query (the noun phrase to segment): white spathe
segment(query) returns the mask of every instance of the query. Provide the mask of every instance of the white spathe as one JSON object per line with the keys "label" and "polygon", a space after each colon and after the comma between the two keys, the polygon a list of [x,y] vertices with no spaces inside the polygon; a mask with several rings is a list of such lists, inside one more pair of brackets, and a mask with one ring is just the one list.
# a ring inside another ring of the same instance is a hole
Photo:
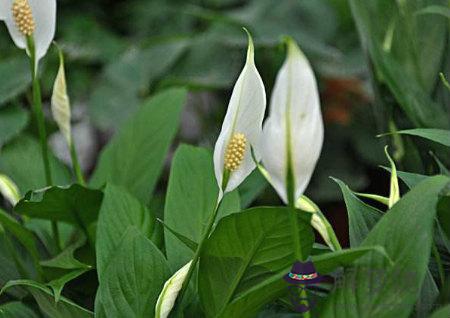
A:
{"label": "white spathe", "polygon": [[287,57],[277,76],[271,100],[269,116],[264,125],[261,143],[261,150],[262,162],[270,175],[272,185],[284,202],[288,204],[287,183],[288,162],[290,162],[294,178],[294,200],[298,199],[303,193],[309,182],[322,149],[324,131],[318,90],[316,80],[310,64],[295,42],[291,39],[287,39]]}
{"label": "white spathe", "polygon": [[[28,0],[31,8],[35,25],[35,29],[33,36],[35,42],[36,54],[36,60],[39,61],[46,53],[53,40],[55,34],[56,16],[56,0]],[[19,30],[16,25],[12,12],[14,0],[0,0],[0,19],[5,22],[10,35],[17,47],[23,49],[27,49],[27,43],[26,38]]]}
{"label": "white spathe", "polygon": [[[233,190],[240,185],[247,176],[255,169],[256,165],[252,159],[251,148],[254,149],[256,157],[259,158],[258,143],[260,139],[262,131],[262,123],[264,116],[266,104],[266,97],[264,85],[255,65],[254,58],[254,44],[249,34],[249,40],[246,63],[233,89],[226,114],[219,137],[215,145],[214,154],[214,166],[216,179],[220,189],[220,198],[225,193]],[[231,138],[236,133],[244,134],[247,142],[243,160],[238,169],[231,172],[226,188],[222,190],[222,185],[224,173],[224,159],[227,146]]]}
{"label": "white spathe", "polygon": [[175,302],[185,280],[192,262],[192,260],[186,264],[173,275],[170,279],[166,281],[160,294],[157,301],[155,308],[155,318],[167,318],[174,306]]}

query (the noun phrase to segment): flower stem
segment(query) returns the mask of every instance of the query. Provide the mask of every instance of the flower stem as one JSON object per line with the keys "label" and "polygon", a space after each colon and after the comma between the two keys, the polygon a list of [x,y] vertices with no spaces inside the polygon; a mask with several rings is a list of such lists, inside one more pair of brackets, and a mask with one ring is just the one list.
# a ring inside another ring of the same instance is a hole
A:
{"label": "flower stem", "polygon": [[32,37],[28,35],[27,40],[28,48],[30,55],[30,63],[32,78],[33,104],[33,110],[35,114],[38,127],[39,137],[41,149],[45,172],[46,182],[46,186],[51,186],[53,182],[52,181],[48,151],[47,138],[44,115],[42,108],[41,92],[39,80],[37,76],[37,63],[36,58],[34,41]]}
{"label": "flower stem", "polygon": [[[53,184],[52,176],[50,166],[47,138],[47,134],[45,124],[45,120],[43,112],[42,103],[41,90],[39,80],[37,73],[37,65],[38,65],[34,40],[32,36],[27,36],[27,45],[30,56],[30,66],[32,78],[33,104],[33,111],[35,115],[38,129],[41,151],[44,167],[46,183],[46,186],[52,186]],[[52,220],[52,228],[53,234],[57,247],[60,248],[59,233],[57,223]]]}
{"label": "flower stem", "polygon": [[178,310],[180,310],[182,301],[185,294],[189,285],[190,281],[199,259],[201,253],[203,248],[206,241],[209,236],[213,226],[219,209],[222,201],[221,199],[216,205],[213,212],[210,216],[206,229],[203,233],[198,246],[195,253],[191,264],[188,272],[184,281],[180,292],[177,299],[179,306]]}
{"label": "flower stem", "polygon": [[[302,261],[305,257],[302,251],[299,232],[299,228],[297,211],[295,207],[295,181],[292,169],[292,165],[291,163],[290,156],[288,156],[288,168],[286,182],[287,180],[287,192],[291,226],[293,243],[294,243],[294,253],[296,261]],[[307,299],[307,295],[305,285],[300,285],[301,289],[300,295],[307,309],[309,307],[309,303]],[[311,317],[309,310],[303,313],[303,317],[307,318]]]}
{"label": "flower stem", "polygon": [[78,159],[78,158],[75,145],[73,140],[72,140],[69,146],[73,170],[77,179],[78,183],[83,186],[87,185],[86,184],[84,177],[82,173]]}

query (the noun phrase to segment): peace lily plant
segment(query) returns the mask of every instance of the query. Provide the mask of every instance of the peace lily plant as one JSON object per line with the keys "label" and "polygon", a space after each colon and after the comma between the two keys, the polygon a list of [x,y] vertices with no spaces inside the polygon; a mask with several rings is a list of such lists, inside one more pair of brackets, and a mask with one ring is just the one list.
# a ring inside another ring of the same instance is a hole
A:
{"label": "peace lily plant", "polygon": [[[397,171],[396,164],[385,147],[391,182],[386,182],[386,195],[353,192],[343,181],[333,179],[341,189],[348,212],[350,247],[343,249],[332,227],[318,205],[304,194],[309,184],[322,151],[324,129],[317,81],[307,57],[292,38],[285,37],[286,57],[276,77],[267,113],[265,87],[255,62],[255,47],[249,31],[245,63],[232,90],[224,120],[213,150],[181,144],[172,158],[166,193],[159,192],[164,187],[159,178],[167,162],[166,158],[176,135],[188,91],[181,87],[159,87],[116,132],[103,150],[89,180],[81,171],[71,124],[71,103],[66,82],[66,66],[62,49],[49,51],[55,32],[56,0],[0,0],[0,19],[4,21],[15,44],[29,55],[33,97],[32,102],[38,128],[44,173],[33,179],[16,172],[23,167],[16,161],[8,172],[0,151],[0,189],[4,209],[0,208],[0,317],[35,317],[38,309],[46,317],[218,317],[247,317],[283,315],[302,309],[303,317],[409,317],[413,310],[430,313],[416,297],[422,293],[437,298],[437,286],[446,286],[445,265],[439,254],[447,246],[448,204],[450,179],[445,175],[429,176]],[[39,79],[39,62],[47,52],[60,55],[52,91],[43,94],[51,106],[52,118],[64,138],[72,160],[72,177],[65,166],[49,155]],[[271,186],[284,204],[280,206],[253,206],[259,194],[255,181]],[[269,182],[248,177],[256,169]],[[17,156],[36,161],[33,150]],[[293,270],[306,264],[316,269],[307,272]],[[315,242],[314,228],[326,245]],[[308,281],[312,284],[322,284],[313,289],[307,289]],[[434,136],[444,147],[450,143]],[[430,255],[434,258],[433,265],[429,271]],[[438,161],[442,175],[446,168]],[[401,188],[401,178],[409,189]],[[156,186],[160,196],[152,196]],[[404,240],[415,235],[417,240]]]}

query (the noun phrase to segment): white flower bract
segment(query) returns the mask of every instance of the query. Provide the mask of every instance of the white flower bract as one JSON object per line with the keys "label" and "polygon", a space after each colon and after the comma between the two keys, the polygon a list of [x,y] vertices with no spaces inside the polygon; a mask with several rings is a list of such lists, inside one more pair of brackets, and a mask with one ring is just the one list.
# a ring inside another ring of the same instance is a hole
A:
{"label": "white flower bract", "polygon": [[[56,21],[56,0],[27,0],[31,8],[33,18],[35,26],[33,34],[31,35],[34,39],[36,52],[36,60],[39,61],[46,53],[54,38]],[[12,39],[18,48],[27,49],[27,41],[26,37],[19,29],[14,18],[12,9],[15,1],[18,0],[0,0],[0,20],[4,21]]]}
{"label": "white flower bract", "polygon": [[[252,158],[251,151],[251,146],[255,151],[257,158],[259,157],[258,144],[262,130],[262,123],[264,116],[266,104],[266,98],[264,85],[255,65],[254,58],[254,48],[252,39],[249,34],[249,42],[246,63],[233,89],[225,118],[223,122],[222,128],[214,149],[214,161],[215,175],[220,189],[220,197],[225,192],[230,192],[242,183],[245,178],[255,169],[256,165]],[[224,189],[222,189],[225,166],[226,154],[229,143],[238,134],[245,139],[245,149],[242,153],[242,159],[237,161],[236,168],[229,172],[229,179]]]}
{"label": "white flower bract", "polygon": [[288,166],[290,161],[292,174],[294,178],[294,200],[298,199],[303,193],[309,182],[322,149],[324,131],[318,91],[315,76],[307,59],[292,39],[287,39],[288,52],[287,57],[277,76],[271,99],[269,116],[264,124],[260,150],[263,164],[270,175],[272,185],[284,202],[288,204],[287,182]]}

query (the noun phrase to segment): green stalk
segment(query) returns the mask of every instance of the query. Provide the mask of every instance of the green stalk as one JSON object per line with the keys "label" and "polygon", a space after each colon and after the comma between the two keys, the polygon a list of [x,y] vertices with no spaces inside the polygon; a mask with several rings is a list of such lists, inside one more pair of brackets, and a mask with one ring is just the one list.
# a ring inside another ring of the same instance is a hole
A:
{"label": "green stalk", "polygon": [[303,258],[300,242],[299,229],[297,212],[295,206],[295,201],[294,197],[295,197],[294,191],[295,191],[294,181],[294,177],[289,162],[288,167],[287,179],[288,201],[290,217],[291,229],[292,233],[292,237],[294,244],[294,253],[296,261],[301,261]]}
{"label": "green stalk", "polygon": [[75,147],[74,141],[72,140],[69,146],[72,164],[73,170],[77,179],[77,180],[80,185],[85,186],[86,184],[84,177],[81,170],[77,154]]}
{"label": "green stalk", "polygon": [[[289,206],[290,220],[292,233],[292,237],[294,242],[294,253],[296,261],[302,261],[304,257],[302,251],[300,241],[298,219],[297,213],[295,206],[295,180],[292,172],[290,156],[288,154],[288,163],[287,184],[288,206]],[[307,299],[307,294],[305,289],[305,285],[300,285],[301,289],[300,295],[307,308],[309,308],[309,303]],[[309,311],[303,312],[303,317],[310,318],[311,316]],[[288,147],[288,153],[290,152]]]}
{"label": "green stalk", "polygon": [[[293,172],[292,165],[290,141],[290,126],[288,120],[287,145],[287,153],[288,157],[287,170],[287,179],[286,177],[287,189],[288,202],[290,217],[290,221],[292,233],[292,238],[294,242],[294,253],[296,261],[302,261],[304,257],[301,246],[299,233],[299,229],[298,218],[296,209],[295,204],[295,180]],[[307,308],[309,308],[309,303],[307,299],[307,295],[305,285],[300,285],[301,289],[300,295]],[[310,318],[311,316],[309,311],[303,312],[303,317]]]}
{"label": "green stalk", "polygon": [[35,48],[34,40],[31,36],[27,36],[27,43],[30,56],[30,63],[32,78],[33,104],[33,110],[35,114],[38,127],[39,137],[44,165],[46,181],[46,186],[51,186],[53,182],[52,181],[48,151],[47,138],[44,115],[42,108],[42,102],[40,85],[39,80],[37,76],[37,72]]}
{"label": "green stalk", "polygon": [[[39,138],[41,147],[41,151],[44,165],[46,184],[46,186],[52,186],[53,184],[52,176],[50,166],[48,147],[47,140],[47,134],[45,124],[45,120],[43,112],[42,103],[41,90],[38,76],[37,75],[37,63],[35,45],[34,40],[32,36],[27,36],[27,45],[30,56],[30,64],[32,79],[33,103],[33,109],[38,127]],[[58,248],[60,247],[59,234],[57,223],[54,221],[52,221],[52,229],[54,238],[56,242]]]}
{"label": "green stalk", "polygon": [[201,253],[207,238],[209,237],[211,231],[215,221],[219,208],[221,204],[222,200],[221,200],[216,204],[215,208],[208,221],[207,227],[203,233],[198,246],[195,253],[191,264],[188,272],[184,281],[180,292],[177,298],[177,302],[179,305],[178,311],[179,309],[180,311],[183,298],[186,292],[189,285],[190,281],[199,259]]}

